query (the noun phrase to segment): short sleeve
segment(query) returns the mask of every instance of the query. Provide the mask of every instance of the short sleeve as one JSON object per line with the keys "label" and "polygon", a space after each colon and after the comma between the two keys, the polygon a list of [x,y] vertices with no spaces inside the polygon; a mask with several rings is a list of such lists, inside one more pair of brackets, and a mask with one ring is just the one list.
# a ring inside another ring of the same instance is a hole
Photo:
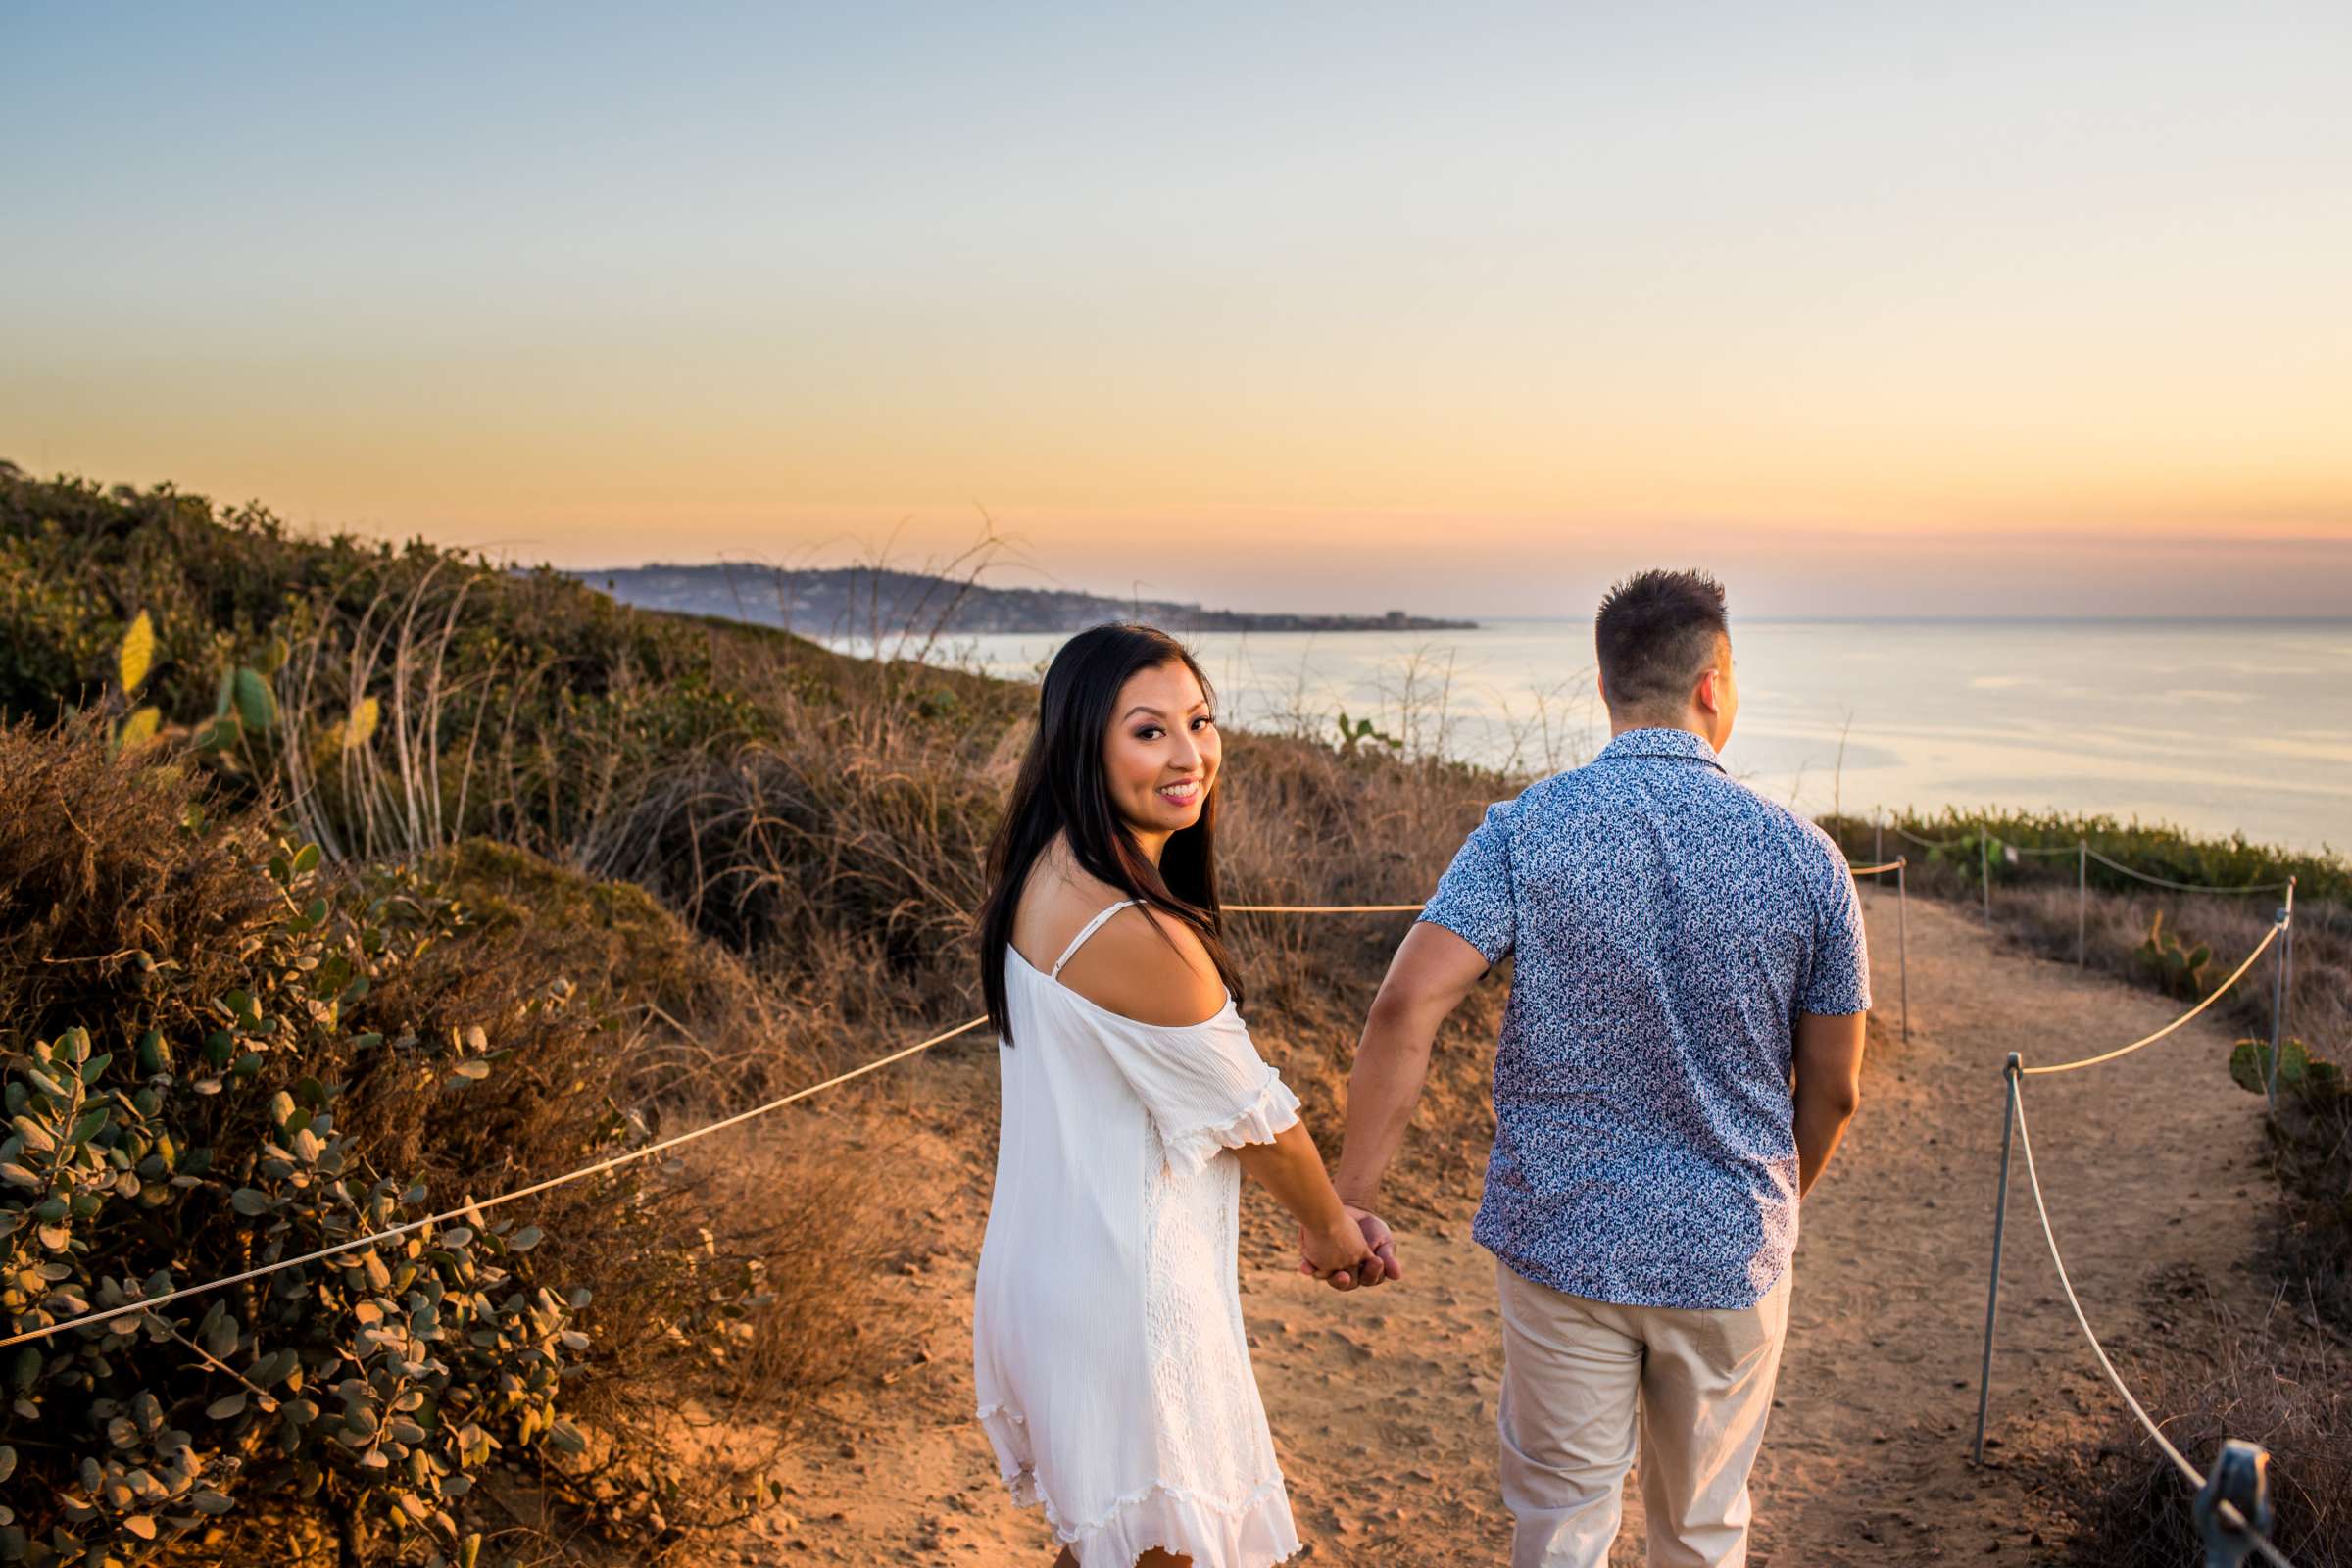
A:
{"label": "short sleeve", "polygon": [[1516,917],[1509,849],[1511,826],[1518,804],[1517,800],[1491,805],[1478,828],[1464,842],[1418,918],[1451,931],[1471,944],[1492,964],[1499,961],[1514,946]]}
{"label": "short sleeve", "polygon": [[1123,1020],[1102,1031],[1107,1048],[1159,1133],[1171,1168],[1190,1173],[1203,1169],[1220,1150],[1269,1142],[1298,1120],[1298,1100],[1257,1053],[1243,1022],[1229,1010],[1200,1025],[1169,1029]]}
{"label": "short sleeve", "polygon": [[1799,1010],[1812,1014],[1840,1015],[1869,1011],[1870,1005],[1867,942],[1856,887],[1843,855],[1825,836],[1817,834],[1816,875],[1819,884],[1814,902],[1817,912],[1817,929],[1809,967],[1797,1000]]}

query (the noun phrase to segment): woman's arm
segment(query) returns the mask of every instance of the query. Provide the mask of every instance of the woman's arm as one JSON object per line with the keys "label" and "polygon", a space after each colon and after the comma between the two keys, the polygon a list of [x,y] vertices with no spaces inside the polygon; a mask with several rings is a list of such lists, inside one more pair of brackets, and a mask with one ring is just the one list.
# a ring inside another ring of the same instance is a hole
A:
{"label": "woman's arm", "polygon": [[1301,1224],[1301,1272],[1312,1272],[1341,1291],[1372,1283],[1394,1265],[1373,1251],[1361,1227],[1343,1205],[1303,1122],[1294,1122],[1268,1144],[1246,1144],[1235,1151],[1246,1172],[1263,1185]]}
{"label": "woman's arm", "polygon": [[[1192,932],[1149,909],[1124,911],[1108,920],[1064,967],[1060,983],[1109,1010],[1143,1023],[1180,1027],[1209,1020],[1220,1011],[1225,990],[1205,950]],[[1368,1246],[1364,1230],[1340,1201],[1309,1134],[1296,1121],[1268,1143],[1244,1144],[1235,1150],[1246,1171],[1267,1188],[1301,1224],[1302,1272],[1313,1272],[1342,1290],[1375,1281],[1392,1265]],[[1263,1070],[1252,1054],[1250,1066]]]}

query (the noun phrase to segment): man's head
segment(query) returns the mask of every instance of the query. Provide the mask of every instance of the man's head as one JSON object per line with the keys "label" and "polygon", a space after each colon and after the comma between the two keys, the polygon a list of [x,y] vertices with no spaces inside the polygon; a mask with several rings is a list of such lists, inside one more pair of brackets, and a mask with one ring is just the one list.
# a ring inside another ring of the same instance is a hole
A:
{"label": "man's head", "polygon": [[1594,622],[1601,695],[1610,714],[1613,734],[1641,727],[1680,727],[1698,734],[1719,750],[1730,736],[1738,706],[1723,586],[1699,571],[1649,570],[1618,582],[1604,597]]}

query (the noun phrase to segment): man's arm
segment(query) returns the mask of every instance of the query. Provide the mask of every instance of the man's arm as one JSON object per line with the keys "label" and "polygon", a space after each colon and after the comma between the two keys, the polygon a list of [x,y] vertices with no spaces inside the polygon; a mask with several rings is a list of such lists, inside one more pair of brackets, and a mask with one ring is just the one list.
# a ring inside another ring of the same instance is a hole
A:
{"label": "man's arm", "polygon": [[[1859,1078],[1864,1047],[1867,1013],[1822,1014],[1800,1012],[1796,1015],[1793,1043],[1794,1136],[1799,1158],[1799,1198],[1812,1188],[1828,1165],[1859,1104]],[[1353,1203],[1344,1180],[1339,1186],[1343,1199]]]}
{"label": "man's arm", "polygon": [[1430,1054],[1439,1026],[1476,985],[1489,966],[1487,958],[1464,938],[1439,924],[1421,920],[1407,934],[1380,987],[1358,1044],[1350,1076],[1344,1145],[1334,1181],[1343,1201],[1359,1210],[1371,1208],[1385,1170],[1400,1145],[1425,1079]]}

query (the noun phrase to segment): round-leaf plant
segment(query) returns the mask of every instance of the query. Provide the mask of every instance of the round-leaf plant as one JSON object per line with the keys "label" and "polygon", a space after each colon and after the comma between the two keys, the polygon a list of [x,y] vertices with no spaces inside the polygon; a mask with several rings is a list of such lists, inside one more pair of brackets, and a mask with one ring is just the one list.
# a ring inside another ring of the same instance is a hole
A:
{"label": "round-leaf plant", "polygon": [[[471,1084],[499,1055],[478,1026],[438,1042],[352,1029],[373,977],[450,932],[448,904],[398,890],[343,908],[318,886],[317,847],[281,845],[262,867],[276,893],[271,917],[245,932],[244,983],[211,998],[188,995],[172,961],[122,954],[142,974],[140,1017],[108,1021],[116,1050],[75,1024],[5,1060],[6,1140],[0,1143],[0,1324],[8,1335],[68,1323],[63,1332],[0,1352],[8,1408],[0,1440],[38,1430],[44,1446],[0,1445],[0,1470],[13,1471],[0,1561],[44,1564],[136,1562],[253,1499],[276,1494],[327,1502],[345,1522],[346,1556],[372,1527],[420,1544],[428,1557],[473,1554],[462,1502],[502,1442],[585,1446],[557,1408],[567,1360],[590,1344],[573,1320],[589,1296],[536,1279],[527,1257],[540,1233],[496,1220],[422,1229],[221,1290],[78,1326],[71,1320],[159,1298],[173,1289],[319,1250],[430,1211],[423,1184],[373,1169],[339,1115],[346,1086],[312,1069],[340,1061]],[[565,1006],[570,992],[559,987],[535,1005]]]}

